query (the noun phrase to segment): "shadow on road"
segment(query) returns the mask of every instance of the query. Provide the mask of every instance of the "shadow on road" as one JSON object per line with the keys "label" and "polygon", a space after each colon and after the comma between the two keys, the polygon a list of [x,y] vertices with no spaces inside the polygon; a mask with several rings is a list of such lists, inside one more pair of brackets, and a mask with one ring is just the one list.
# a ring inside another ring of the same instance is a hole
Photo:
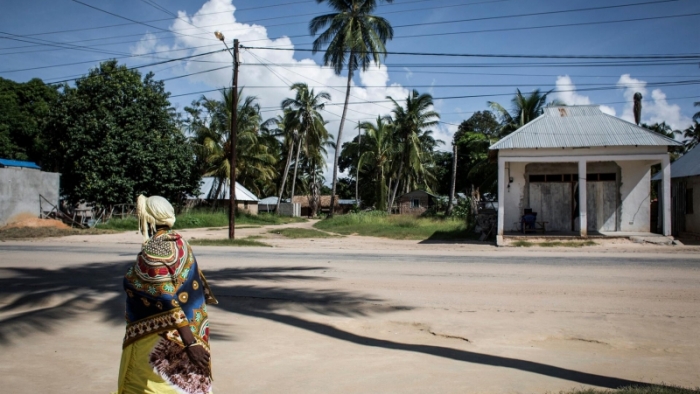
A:
{"label": "shadow on road", "polygon": [[[419,353],[465,362],[513,369],[605,388],[618,388],[626,386],[650,386],[645,383],[583,372],[531,361],[485,354],[439,346],[403,343],[357,335],[326,324],[309,321],[291,315],[276,313],[278,309],[301,308],[323,315],[360,316],[409,309],[401,306],[385,306],[383,300],[366,295],[331,290],[299,289],[276,286],[241,285],[246,281],[286,282],[325,281],[330,279],[313,274],[328,268],[309,266],[279,266],[266,268],[250,267],[205,271],[214,292],[220,302],[217,308],[233,313],[266,319],[313,332],[317,334],[359,345]],[[0,311],[5,317],[0,320],[0,345],[10,345],[17,336],[26,336],[39,332],[50,332],[55,325],[86,311],[95,311],[102,314],[105,322],[123,325],[124,299],[121,279],[131,262],[124,261],[119,263],[96,263],[59,269],[11,268],[0,270]],[[227,333],[219,333],[217,338],[233,340]]]}

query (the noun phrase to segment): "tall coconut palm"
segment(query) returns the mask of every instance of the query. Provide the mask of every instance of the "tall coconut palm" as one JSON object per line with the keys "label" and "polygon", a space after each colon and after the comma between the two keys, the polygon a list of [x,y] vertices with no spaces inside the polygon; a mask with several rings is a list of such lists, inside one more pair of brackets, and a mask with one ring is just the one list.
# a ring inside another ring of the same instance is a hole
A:
{"label": "tall coconut palm", "polygon": [[[489,101],[488,104],[499,116],[502,124],[499,137],[503,137],[523,126],[536,118],[542,114],[545,106],[547,105],[547,97],[550,92],[543,93],[538,89],[534,90],[529,96],[524,96],[519,89],[516,89],[516,94],[511,101],[512,105],[511,113],[498,103]],[[556,101],[550,104],[561,104]]]}
{"label": "tall coconut palm", "polygon": [[287,156],[278,192],[279,196],[277,201],[275,213],[279,214],[280,210],[280,206],[283,196],[295,146],[299,137],[298,128],[298,122],[289,114],[293,111],[286,109],[282,115],[269,119],[262,125],[263,129],[267,129],[269,134],[281,139],[282,151],[287,150]]}
{"label": "tall coconut palm", "polygon": [[375,122],[364,122],[360,124],[360,128],[365,131],[365,140],[364,144],[365,150],[361,155],[358,164],[358,171],[366,163],[370,163],[375,170],[376,186],[375,194],[376,210],[386,210],[387,202],[387,190],[386,175],[395,150],[391,120],[384,118],[378,116]]}
{"label": "tall coconut palm", "polygon": [[398,166],[396,170],[394,189],[390,200],[389,209],[393,206],[398,188],[401,183],[407,188],[414,185],[422,179],[430,176],[425,165],[433,156],[426,153],[427,147],[431,154],[436,142],[428,129],[438,125],[440,116],[437,112],[433,111],[433,99],[431,95],[426,93],[420,94],[417,90],[413,90],[406,98],[405,107],[390,97],[386,97],[393,102],[394,106],[392,110],[395,136],[395,140],[398,144],[399,157]]}
{"label": "tall coconut palm", "polygon": [[[393,29],[387,20],[372,14],[378,5],[378,0],[317,0],[317,4],[325,2],[336,12],[315,17],[311,21],[309,25],[310,34],[314,35],[328,26],[315,40],[313,44],[313,54],[317,53],[327,44],[324,56],[324,65],[332,65],[336,74],[340,75],[347,62],[348,75],[344,105],[337,136],[336,148],[334,158],[332,183],[331,206],[335,205],[338,159],[343,129],[346,117],[353,73],[359,69],[364,71],[368,69],[372,62],[379,65],[381,57],[386,55],[385,42],[393,38]],[[332,208],[329,216],[333,216]],[[384,0],[390,3],[394,0]]]}
{"label": "tall coconut palm", "polygon": [[325,109],[325,102],[331,99],[330,95],[326,92],[315,93],[314,89],[309,89],[307,84],[303,83],[294,83],[290,89],[296,92],[295,97],[283,100],[282,105],[283,108],[289,110],[287,116],[294,120],[289,123],[293,122],[298,125],[299,134],[291,194],[293,199],[294,195],[298,169],[300,160],[300,154],[303,145],[305,154],[311,161],[313,169],[318,161],[318,156],[327,140],[330,138],[325,126],[326,123],[319,111]]}

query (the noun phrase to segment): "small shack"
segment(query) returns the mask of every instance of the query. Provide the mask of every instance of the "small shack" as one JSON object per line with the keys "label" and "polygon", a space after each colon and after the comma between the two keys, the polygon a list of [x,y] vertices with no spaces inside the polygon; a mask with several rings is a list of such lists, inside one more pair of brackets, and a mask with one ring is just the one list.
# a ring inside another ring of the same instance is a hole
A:
{"label": "small shack", "polygon": [[[228,203],[230,194],[229,181],[225,179],[222,183],[215,177],[203,177],[200,189],[200,194],[196,197],[191,197],[188,206],[195,206],[205,202],[209,204],[219,204],[217,206],[228,207]],[[236,182],[236,188],[235,195],[238,211],[254,215],[258,215],[258,205],[259,199],[248,189]]]}
{"label": "small shack", "polygon": [[[299,204],[300,208],[300,215],[310,217],[312,212],[311,211],[310,203],[311,201],[311,196],[307,195],[299,195],[293,197],[292,203]],[[319,198],[319,206],[317,212],[318,215],[323,214],[330,214],[331,195],[320,195]],[[339,198],[340,197],[336,196],[335,201],[335,206],[334,213],[342,213],[342,211],[339,202]]]}
{"label": "small shack", "polygon": [[424,190],[414,190],[399,197],[398,202],[398,214],[410,214],[419,215],[424,213],[429,208],[435,205],[438,201],[439,197]]}
{"label": "small shack", "polygon": [[[700,144],[686,153],[672,164],[670,168],[671,174],[671,214],[672,236],[688,235],[700,237],[700,212],[695,214],[695,207],[700,208]],[[658,181],[662,180],[662,173],[657,173],[653,180]],[[662,211],[659,211],[660,220],[657,223],[663,223],[663,218]],[[658,186],[663,186],[660,182]]]}
{"label": "small shack", "polygon": [[32,162],[4,159],[0,159],[0,227],[24,215],[29,215],[37,218],[57,208],[59,204],[59,191],[60,173],[43,172],[38,165]]}

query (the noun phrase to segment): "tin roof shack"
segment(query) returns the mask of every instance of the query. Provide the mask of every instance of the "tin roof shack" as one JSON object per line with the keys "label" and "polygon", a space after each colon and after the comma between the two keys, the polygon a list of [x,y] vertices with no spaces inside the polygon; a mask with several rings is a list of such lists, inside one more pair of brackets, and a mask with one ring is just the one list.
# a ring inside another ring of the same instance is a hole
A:
{"label": "tin roof shack", "polygon": [[[311,213],[312,215],[310,204],[311,196],[305,195],[299,195],[293,197],[293,203],[300,205],[300,216],[304,216],[311,217]],[[320,198],[317,214],[328,214],[330,211],[331,195],[322,195],[318,197]],[[334,213],[343,213],[340,206],[339,202],[339,198],[336,194]]]}
{"label": "tin roof shack", "polygon": [[[189,198],[188,206],[195,206],[204,202],[208,204],[216,204],[223,207],[228,207],[230,193],[228,179],[221,184],[216,177],[203,177],[199,196]],[[236,182],[236,188],[235,195],[238,211],[254,215],[258,215],[258,197],[249,190]]]}
{"label": "tin roof shack", "polygon": [[436,204],[439,197],[422,190],[414,190],[399,197],[398,202],[398,214],[408,214],[419,215],[424,213],[429,208]]}
{"label": "tin roof shack", "polygon": [[[696,237],[700,237],[700,144],[688,152],[671,164],[670,168],[672,181],[671,190],[671,215],[672,235],[677,236],[687,233]],[[653,179],[656,181],[662,180],[662,173],[657,173]],[[663,223],[663,216],[660,211],[659,223]],[[660,182],[658,186],[663,186]],[[695,213],[696,208],[699,212]]]}
{"label": "tin roof shack", "polygon": [[[503,244],[504,232],[513,228],[520,222],[525,208],[537,213],[537,221],[546,222],[547,231],[575,233],[587,238],[589,232],[650,232],[650,166],[661,163],[663,171],[663,189],[664,201],[670,201],[670,162],[668,150],[680,146],[679,142],[604,113],[596,106],[554,106],[545,108],[543,114],[490,147],[492,157],[498,157],[498,221],[497,244]],[[671,235],[670,215],[666,215],[663,227],[663,235]],[[670,204],[664,203],[663,210],[670,214]]]}
{"label": "tin roof shack", "polygon": [[59,200],[59,190],[60,174],[41,171],[40,167],[32,162],[0,159],[0,228],[25,213],[38,218],[44,213],[50,212],[53,208],[58,206]]}

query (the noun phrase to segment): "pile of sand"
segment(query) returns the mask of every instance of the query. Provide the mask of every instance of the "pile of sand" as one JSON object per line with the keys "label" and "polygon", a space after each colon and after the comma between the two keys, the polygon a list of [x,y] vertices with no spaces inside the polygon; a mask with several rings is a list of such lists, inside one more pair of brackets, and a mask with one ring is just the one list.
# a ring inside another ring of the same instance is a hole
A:
{"label": "pile of sand", "polygon": [[5,226],[0,229],[18,228],[35,227],[50,227],[62,229],[66,229],[71,228],[59,220],[51,219],[41,219],[31,214],[27,213],[23,213],[15,216],[11,218]]}

